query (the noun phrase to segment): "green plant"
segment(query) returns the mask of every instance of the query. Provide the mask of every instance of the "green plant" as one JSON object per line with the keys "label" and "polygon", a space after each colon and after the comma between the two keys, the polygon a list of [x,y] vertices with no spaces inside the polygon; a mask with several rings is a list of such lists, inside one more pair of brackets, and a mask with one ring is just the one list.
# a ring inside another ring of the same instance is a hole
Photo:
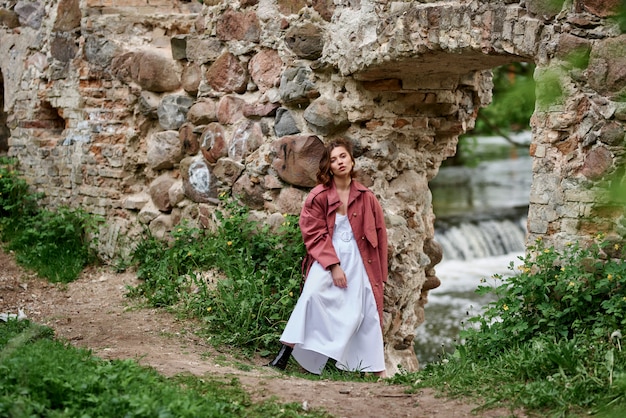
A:
{"label": "green plant", "polygon": [[[242,348],[267,350],[275,344],[289,315],[295,304],[301,280],[301,262],[305,252],[296,216],[285,216],[282,225],[274,232],[270,227],[251,219],[250,209],[224,197],[221,209],[216,212],[218,224],[215,232],[197,229],[183,223],[172,232],[169,240],[159,240],[146,233],[134,251],[133,258],[138,267],[138,276],[144,283],[128,292],[130,296],[144,296],[152,306],[171,306],[177,304],[181,314],[200,318],[205,326],[204,332],[211,335],[211,341],[217,344],[233,344]],[[209,282],[204,271],[219,271],[223,278]]]}
{"label": "green plant", "polygon": [[99,219],[79,209],[75,210],[66,207],[62,207],[55,211],[41,210],[32,216],[23,218],[13,223],[10,235],[3,235],[3,239],[8,239],[7,248],[15,252],[17,261],[52,282],[68,283],[76,279],[84,267],[96,259],[95,253],[89,238],[96,236]]}
{"label": "green plant", "polygon": [[222,242],[227,243],[223,249],[225,258],[233,261],[220,267],[228,277],[224,280],[220,280],[214,288],[207,291],[207,298],[196,306],[210,329],[217,337],[217,342],[257,348],[268,348],[275,344],[284,325],[294,307],[301,278],[300,270],[304,249],[296,218],[292,216],[285,216],[284,221],[278,231],[272,233],[268,224],[262,226],[255,222],[250,222],[247,208],[231,204],[227,207],[226,215],[220,213],[218,217],[220,224],[218,231]]}
{"label": "green plant", "polygon": [[562,71],[564,70],[554,67],[549,67],[536,71],[536,81],[537,85],[536,94],[536,98],[537,108],[541,111],[548,111],[551,106],[562,104],[564,97],[564,93],[562,79]]}
{"label": "green plant", "polygon": [[74,210],[63,206],[55,211],[39,209],[38,202],[43,195],[31,192],[29,185],[17,174],[17,163],[14,159],[0,158],[0,239],[8,244],[6,248],[15,252],[17,262],[35,271],[41,276],[53,282],[61,282],[65,283],[75,280],[84,267],[96,259],[94,242],[97,238],[97,226],[103,220],[79,209]]}
{"label": "green plant", "polygon": [[570,244],[561,253],[551,248],[545,248],[541,240],[537,240],[534,246],[529,246],[520,273],[502,282],[496,289],[484,285],[478,288],[479,294],[494,293],[500,297],[489,305],[483,316],[470,320],[480,324],[479,339],[474,339],[474,328],[466,333],[467,345],[488,343],[491,350],[530,340],[537,335],[559,339],[564,338],[583,337],[595,341],[607,341],[613,331],[626,329],[626,264],[622,244],[615,242],[596,243],[588,248],[583,248],[577,243]]}
{"label": "green plant", "polygon": [[517,148],[527,148],[526,144],[518,144],[509,136],[510,132],[520,132],[529,129],[530,119],[535,109],[536,96],[534,75],[535,65],[531,63],[519,62],[496,67],[492,71],[493,77],[492,100],[488,106],[479,109],[476,120],[474,129],[459,137],[459,143],[455,156],[451,159],[446,160],[445,165],[460,165],[475,166],[484,159],[501,159],[511,153],[511,149],[502,148],[498,150],[492,149],[496,152],[492,156],[477,152],[478,136],[498,136],[508,141],[511,146]]}
{"label": "green plant", "polygon": [[41,195],[34,194],[30,191],[30,187],[27,182],[20,177],[17,168],[18,163],[16,159],[5,157],[0,157],[0,219],[3,224],[19,218],[31,216],[37,212],[37,201]]}
{"label": "green plant", "polygon": [[623,350],[622,333],[626,325],[626,266],[623,242],[617,239],[607,240],[600,234],[595,243],[585,247],[574,242],[561,251],[545,247],[541,240],[530,246],[518,273],[506,279],[495,275],[495,286],[479,286],[478,293],[495,295],[496,300],[488,305],[484,314],[469,319],[473,326],[461,332],[462,340],[451,355],[445,355],[439,363],[430,364],[418,373],[400,373],[389,381],[407,385],[413,390],[422,387],[438,387],[452,395],[472,396],[483,400],[482,409],[505,403],[513,408],[522,407],[541,416],[566,416],[591,413],[609,417],[625,408],[626,354]]}
{"label": "green plant", "polygon": [[492,103],[488,106],[479,110],[476,126],[472,133],[474,135],[498,135],[505,134],[511,131],[519,131],[528,129],[530,118],[534,111],[535,105],[535,82],[534,77],[535,65],[528,63],[512,63],[493,69],[493,80],[494,86],[492,91],[493,97]]}
{"label": "green plant", "polygon": [[328,415],[323,412],[314,410],[304,411],[300,404],[281,404],[273,401],[254,403],[243,389],[237,379],[230,379],[181,375],[169,379],[158,374],[155,370],[141,366],[132,360],[119,360],[107,361],[93,356],[88,350],[75,348],[69,344],[53,339],[51,329],[24,321],[20,322],[13,320],[6,323],[0,322],[0,405],[0,417],[42,416],[59,417],[89,416],[94,417],[239,417],[243,416],[258,417],[270,416],[283,417],[323,417]]}

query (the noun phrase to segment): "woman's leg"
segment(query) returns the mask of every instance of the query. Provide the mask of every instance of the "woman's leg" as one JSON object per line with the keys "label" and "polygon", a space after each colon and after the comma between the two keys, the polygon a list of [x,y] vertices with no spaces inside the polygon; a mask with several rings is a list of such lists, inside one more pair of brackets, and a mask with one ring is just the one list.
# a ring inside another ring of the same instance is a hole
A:
{"label": "woman's leg", "polygon": [[287,364],[292,352],[294,344],[287,343],[283,343],[277,355],[274,360],[266,365],[277,368],[281,370],[285,370]]}

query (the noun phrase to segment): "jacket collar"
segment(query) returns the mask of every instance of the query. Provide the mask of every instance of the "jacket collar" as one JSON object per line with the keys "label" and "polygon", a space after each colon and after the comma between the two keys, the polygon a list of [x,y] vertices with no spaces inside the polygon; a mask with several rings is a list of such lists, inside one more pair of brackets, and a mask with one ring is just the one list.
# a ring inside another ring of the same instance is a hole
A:
{"label": "jacket collar", "polygon": [[[337,210],[337,209],[341,203],[338,194],[338,193],[335,185],[333,181],[330,186],[327,187],[328,193],[328,214]],[[360,194],[368,189],[366,187],[354,179],[352,179],[350,187],[350,191],[348,203],[348,207]]]}

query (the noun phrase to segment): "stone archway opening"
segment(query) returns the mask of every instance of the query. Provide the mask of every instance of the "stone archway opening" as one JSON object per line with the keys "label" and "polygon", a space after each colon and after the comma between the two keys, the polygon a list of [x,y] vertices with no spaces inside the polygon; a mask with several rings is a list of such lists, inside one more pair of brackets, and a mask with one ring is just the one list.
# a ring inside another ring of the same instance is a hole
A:
{"label": "stone archway opening", "polygon": [[5,155],[8,153],[9,146],[8,142],[10,134],[10,131],[7,125],[7,120],[8,116],[4,109],[4,77],[2,72],[0,69],[0,156]]}
{"label": "stone archway opening", "polygon": [[[428,302],[425,306],[425,321],[416,331],[416,354],[422,365],[439,360],[443,352],[452,353],[463,328],[468,326],[467,317],[477,315],[491,299],[475,294],[477,286],[496,275],[506,276],[512,273],[509,267],[510,262],[519,263],[518,257],[523,255],[525,246],[530,188],[532,181],[532,159],[529,152],[531,137],[530,117],[534,108],[534,63],[509,63],[494,70],[494,87],[491,104],[479,110],[476,128],[460,136],[456,155],[443,162],[438,174],[429,184],[433,197],[433,210],[435,217],[435,239],[443,248],[443,260],[434,268],[442,285],[428,293]],[[509,126],[494,126],[503,123],[504,119],[498,112],[511,112],[507,119]],[[511,92],[502,92],[507,87]]]}
{"label": "stone archway opening", "polygon": [[[392,247],[390,282],[386,290],[386,306],[390,306],[386,323],[385,337],[388,342],[387,355],[391,364],[405,364],[416,368],[412,355],[420,362],[430,360],[417,351],[423,343],[417,331],[424,328],[424,323],[431,316],[451,321],[448,314],[426,314],[424,309],[448,279],[440,274],[438,267],[443,251],[435,233],[435,222],[440,215],[434,210],[431,182],[439,176],[442,163],[454,156],[457,151],[459,136],[473,129],[479,109],[484,108],[491,100],[492,86],[491,69],[518,61],[529,61],[527,57],[512,55],[486,55],[474,50],[455,54],[442,51],[431,51],[422,55],[372,65],[352,75],[372,96],[362,95],[387,111],[380,116],[385,120],[371,128],[378,144],[388,144],[377,152],[380,161],[373,176],[383,170],[389,184],[380,186],[378,190],[389,213],[395,239],[401,243]],[[513,210],[525,217],[528,213],[528,192],[522,207]],[[531,170],[529,164],[524,170],[527,180],[526,186],[530,188]],[[524,233],[520,230],[520,248],[524,248]],[[409,288],[418,290],[407,293]],[[402,310],[393,309],[401,305]],[[441,345],[436,349],[441,353]]]}

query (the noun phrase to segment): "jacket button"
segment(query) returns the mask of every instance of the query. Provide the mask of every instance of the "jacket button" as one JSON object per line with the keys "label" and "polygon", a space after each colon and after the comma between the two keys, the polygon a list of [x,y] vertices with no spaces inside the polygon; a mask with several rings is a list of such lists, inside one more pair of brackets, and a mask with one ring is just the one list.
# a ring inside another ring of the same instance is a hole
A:
{"label": "jacket button", "polygon": [[366,237],[364,236],[362,236],[362,240],[365,240]]}
{"label": "jacket button", "polygon": [[372,262],[371,258],[370,260],[369,258],[367,262],[369,263],[367,264],[369,264],[373,263]]}
{"label": "jacket button", "polygon": [[354,214],[353,212],[353,217],[356,217],[357,215],[356,211]]}

